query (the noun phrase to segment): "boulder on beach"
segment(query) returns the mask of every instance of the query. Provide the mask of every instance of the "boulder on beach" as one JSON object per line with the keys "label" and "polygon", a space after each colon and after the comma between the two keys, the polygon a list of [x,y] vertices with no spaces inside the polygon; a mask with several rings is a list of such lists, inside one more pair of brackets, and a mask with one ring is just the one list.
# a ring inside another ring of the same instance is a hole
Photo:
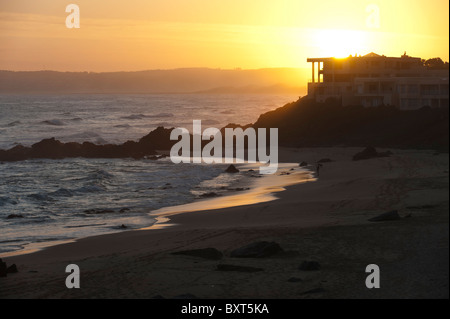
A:
{"label": "boulder on beach", "polygon": [[256,242],[236,249],[231,252],[230,256],[236,258],[263,258],[273,256],[283,252],[283,250],[278,243],[274,242],[260,241],[262,242]]}
{"label": "boulder on beach", "polygon": [[3,262],[0,258],[0,277],[6,277],[7,275],[7,267],[5,262]]}
{"label": "boulder on beach", "polygon": [[299,164],[300,167],[304,167],[308,165],[308,163],[304,161]]}
{"label": "boulder on beach", "polygon": [[18,271],[16,264],[12,264],[11,266],[7,267],[6,272],[9,273],[17,273]]}
{"label": "boulder on beach", "polygon": [[397,210],[393,210],[393,211],[388,212],[375,217],[369,219],[369,221],[373,222],[388,221],[392,221],[401,219],[400,215],[399,215]]}
{"label": "boulder on beach", "polygon": [[214,192],[209,192],[207,193],[206,193],[199,195],[199,197],[204,198],[210,198],[219,196],[220,195]]}
{"label": "boulder on beach", "polygon": [[227,173],[239,173],[239,169],[238,169],[232,164],[224,171]]}
{"label": "boulder on beach", "polygon": [[211,260],[218,260],[222,259],[223,255],[220,251],[214,248],[205,248],[203,249],[199,249],[189,250],[174,252],[171,254],[176,255],[183,255],[197,257],[206,259]]}

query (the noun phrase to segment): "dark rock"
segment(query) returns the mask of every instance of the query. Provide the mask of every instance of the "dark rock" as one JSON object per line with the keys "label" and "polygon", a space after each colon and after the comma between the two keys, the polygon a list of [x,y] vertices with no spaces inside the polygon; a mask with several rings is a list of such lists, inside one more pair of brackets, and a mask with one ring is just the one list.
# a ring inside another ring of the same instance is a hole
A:
{"label": "dark rock", "polygon": [[394,211],[391,211],[369,219],[369,221],[373,222],[388,221],[392,221],[401,219],[400,215],[399,215],[397,210],[392,210]]}
{"label": "dark rock", "polygon": [[186,294],[184,294],[173,297],[173,299],[199,299],[198,297],[192,294],[188,293]]}
{"label": "dark rock", "polygon": [[227,264],[220,264],[218,265],[217,266],[217,271],[228,271],[245,272],[250,273],[262,271],[265,269],[260,268],[244,266],[231,265]]}
{"label": "dark rock", "polygon": [[300,167],[304,167],[308,165],[308,163],[303,161],[303,163],[302,161],[299,165]]}
{"label": "dark rock", "polygon": [[137,142],[133,141],[128,141],[122,144],[117,145],[113,144],[97,145],[90,142],[85,142],[81,144],[75,142],[63,143],[54,138],[44,139],[39,142],[34,144],[30,147],[26,147],[18,145],[8,150],[0,150],[0,161],[18,161],[35,158],[44,158],[57,159],[78,157],[93,158],[130,158],[141,159],[147,156],[156,154],[156,149],[170,149],[175,142],[170,140],[170,135],[171,129],[166,129],[159,127]]}
{"label": "dark rock", "polygon": [[129,208],[123,208],[118,211],[121,213],[122,213],[126,212],[130,210]]}
{"label": "dark rock", "polygon": [[0,277],[6,277],[7,275],[7,267],[5,262],[0,262]]}
{"label": "dark rock", "polygon": [[364,160],[381,157],[387,157],[393,154],[389,151],[385,152],[377,152],[377,151],[374,147],[368,146],[370,147],[366,147],[363,151],[358,153],[353,156],[353,161]]}
{"label": "dark rock", "polygon": [[303,261],[301,265],[299,266],[299,270],[304,271],[316,271],[321,269],[320,263],[316,261]]}
{"label": "dark rock", "polygon": [[327,163],[332,162],[332,160],[328,158],[325,158],[320,160],[316,163]]}
{"label": "dark rock", "polygon": [[46,139],[32,145],[31,150],[31,156],[34,158],[44,158],[59,159],[65,157],[64,152],[64,144],[54,138]]}
{"label": "dark rock", "polygon": [[272,256],[277,254],[283,252],[283,250],[278,243],[272,242],[260,241],[262,242],[256,242],[242,247],[235,250],[230,253],[231,257],[240,258],[263,258]]}
{"label": "dark rock", "polygon": [[203,248],[205,249],[200,249],[181,251],[171,253],[174,255],[185,255],[189,256],[198,257],[210,260],[218,260],[222,259],[223,255],[220,251],[214,248]]}
{"label": "dark rock", "polygon": [[8,219],[23,218],[23,215],[19,214],[11,214],[7,216],[7,220]]}
{"label": "dark rock", "polygon": [[8,150],[0,150],[0,160],[5,161],[18,161],[23,160],[29,158],[29,156],[30,148],[22,146],[23,145],[18,145]]}
{"label": "dark rock", "polygon": [[[173,129],[167,129],[161,126],[152,131],[148,134],[140,139],[138,143],[139,148],[143,150],[170,150],[177,141],[170,140],[170,135]],[[148,154],[151,155],[156,155],[156,151],[154,154]]]}
{"label": "dark rock", "polygon": [[239,173],[239,170],[232,164],[224,171],[227,173]]}
{"label": "dark rock", "polygon": [[13,264],[7,268],[6,271],[8,273],[17,273],[18,271],[16,264]]}
{"label": "dark rock", "polygon": [[214,192],[208,192],[210,193],[205,193],[200,195],[200,197],[205,198],[210,198],[219,196],[220,195]]}
{"label": "dark rock", "polygon": [[246,188],[240,187],[236,188],[231,188],[227,190],[232,191],[245,191],[251,189],[247,187]]}
{"label": "dark rock", "polygon": [[292,277],[288,279],[288,282],[294,283],[298,282],[302,282],[303,280],[299,278],[295,277]]}

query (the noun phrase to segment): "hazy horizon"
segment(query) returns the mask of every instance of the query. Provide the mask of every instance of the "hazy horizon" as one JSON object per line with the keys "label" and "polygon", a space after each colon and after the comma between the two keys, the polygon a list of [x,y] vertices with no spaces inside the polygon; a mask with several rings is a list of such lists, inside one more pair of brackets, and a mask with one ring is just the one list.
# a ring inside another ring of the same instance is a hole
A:
{"label": "hazy horizon", "polygon": [[423,58],[441,57],[445,61],[449,60],[448,1],[435,0],[431,6],[429,1],[420,0],[412,1],[401,0],[393,2],[382,0],[373,3],[351,0],[339,2],[328,0],[318,4],[288,0],[262,2],[254,0],[221,2],[216,0],[207,2],[196,0],[191,1],[175,0],[170,2],[156,1],[131,0],[124,4],[119,2],[78,0],[74,3],[80,7],[80,28],[67,29],[66,18],[71,14],[64,12],[68,4],[47,0],[38,1],[24,0],[10,1],[0,0],[0,53],[0,69],[16,71],[48,70],[78,72],[130,72],[143,70],[188,68],[255,69],[281,67],[307,68],[307,57],[343,57],[356,54],[361,55],[374,52],[388,56],[400,56],[406,51],[408,55]]}
{"label": "hazy horizon", "polygon": [[311,72],[310,67],[273,67],[247,68],[222,68],[218,67],[216,68],[207,66],[203,67],[199,66],[200,67],[186,67],[164,68],[145,69],[131,70],[103,71],[82,70],[78,71],[63,70],[49,69],[23,70],[0,69],[0,71],[15,72],[48,72],[71,73],[132,73],[154,71],[166,71],[189,70],[207,70],[230,71],[249,71],[272,70],[307,70],[309,74]]}
{"label": "hazy horizon", "polygon": [[305,94],[306,90],[306,83],[310,74],[310,70],[295,68],[272,68],[247,70],[241,69],[181,68],[168,70],[150,70],[125,72],[82,72],[40,71],[12,71],[0,70],[0,93],[132,93],[154,93],[158,94],[173,93],[285,93]]}

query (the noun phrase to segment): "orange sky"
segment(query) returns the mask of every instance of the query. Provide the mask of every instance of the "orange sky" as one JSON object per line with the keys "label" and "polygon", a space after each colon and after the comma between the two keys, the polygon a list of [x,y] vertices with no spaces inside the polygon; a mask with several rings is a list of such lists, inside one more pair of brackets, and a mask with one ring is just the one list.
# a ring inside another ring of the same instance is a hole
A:
{"label": "orange sky", "polygon": [[[233,68],[296,67],[308,67],[306,57],[345,56],[352,54],[365,54],[372,51],[389,56],[401,56],[406,50],[409,55],[423,58],[440,57],[449,61],[449,2],[445,0],[351,0],[345,1],[325,0],[317,1],[283,0],[129,0],[125,1],[113,0],[0,0],[0,69],[17,70],[36,70],[47,69],[65,71],[120,71],[190,67]],[[81,29],[66,29],[65,22],[67,15],[65,8],[70,2],[80,6]],[[373,11],[366,11],[369,5],[379,9],[379,21],[374,20]]]}

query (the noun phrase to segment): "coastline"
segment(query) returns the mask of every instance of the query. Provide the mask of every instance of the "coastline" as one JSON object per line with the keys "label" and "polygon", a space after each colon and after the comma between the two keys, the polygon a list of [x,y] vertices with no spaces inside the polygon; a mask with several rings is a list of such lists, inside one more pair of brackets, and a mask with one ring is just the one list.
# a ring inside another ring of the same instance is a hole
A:
{"label": "coastline", "polygon": [[[72,243],[51,247],[32,254],[2,258],[9,264],[16,263],[20,272],[1,279],[0,298],[151,298],[159,294],[169,299],[187,292],[202,298],[357,298],[448,297],[448,154],[433,155],[431,151],[395,150],[392,157],[353,162],[350,157],[361,148],[316,148],[312,149],[280,149],[280,162],[313,162],[329,156],[333,161],[324,165],[320,179],[315,182],[289,186],[277,195],[277,200],[257,204],[171,215],[170,222],[175,227],[118,233],[84,238]],[[214,271],[217,261],[207,261],[191,257],[170,255],[172,251],[213,247],[225,252],[223,262],[251,266],[260,265],[265,270],[258,274],[224,273]],[[275,240],[286,250],[296,252],[290,257],[259,260],[237,260],[229,257],[229,251],[257,240]],[[383,281],[385,290],[371,291],[364,287],[365,266],[377,262],[388,277],[397,278],[391,282]],[[64,266],[70,263],[78,263],[82,274],[82,289],[75,291],[64,288]],[[412,217],[393,222],[369,223],[367,219],[396,208],[402,217],[412,213]],[[322,271],[311,273],[298,272],[298,264],[304,259],[318,259],[323,266]],[[303,280],[296,285],[286,280],[296,275]],[[317,292],[305,293],[312,289]]]}
{"label": "coastline", "polygon": [[[213,196],[213,198],[199,199],[186,203],[173,206],[163,207],[154,211],[150,211],[148,215],[154,218],[156,222],[149,226],[135,229],[122,230],[125,231],[136,231],[160,229],[176,225],[168,218],[174,215],[191,212],[210,210],[261,203],[278,199],[275,194],[284,190],[288,186],[315,180],[313,177],[313,173],[306,168],[300,168],[297,163],[280,163],[278,172],[272,175],[261,175],[257,173],[259,164],[253,164],[246,163],[242,164],[236,164],[241,170],[241,181],[231,185],[241,190],[230,189],[229,194]],[[116,234],[120,232],[112,231],[108,233],[94,234],[86,236],[54,241],[28,243],[23,249],[9,252],[0,253],[0,258],[5,258],[24,255],[34,253],[51,247],[75,242],[79,240],[103,235]],[[256,171],[250,174],[249,170]],[[221,165],[225,168],[227,165]]]}

